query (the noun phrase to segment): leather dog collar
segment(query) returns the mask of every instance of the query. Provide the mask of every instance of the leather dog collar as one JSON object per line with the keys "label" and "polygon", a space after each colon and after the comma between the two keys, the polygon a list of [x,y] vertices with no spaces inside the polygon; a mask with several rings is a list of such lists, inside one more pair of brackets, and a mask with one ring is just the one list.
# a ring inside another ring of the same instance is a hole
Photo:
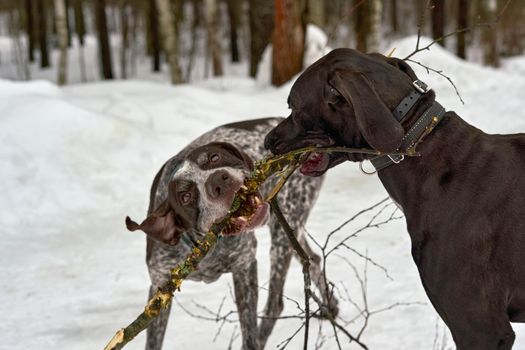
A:
{"label": "leather dog collar", "polygon": [[429,91],[428,85],[423,82],[419,80],[415,80],[412,84],[414,88],[398,105],[393,112],[394,116],[400,123],[402,120],[413,106],[415,105],[417,101]]}
{"label": "leather dog collar", "polygon": [[[399,152],[413,149],[418,142],[425,136],[430,133],[433,129],[441,120],[445,113],[445,109],[438,102],[434,101],[433,103],[421,116],[408,131],[403,138],[400,146],[397,151]],[[401,121],[420,98],[426,94],[430,90],[426,84],[419,80],[413,81],[414,90],[402,100],[398,106],[394,109],[393,114],[398,121]],[[379,156],[370,160],[376,171],[371,173],[364,170],[361,163],[360,166],[361,170],[367,174],[372,174],[393,164],[397,164],[404,160],[404,155],[386,155]]]}

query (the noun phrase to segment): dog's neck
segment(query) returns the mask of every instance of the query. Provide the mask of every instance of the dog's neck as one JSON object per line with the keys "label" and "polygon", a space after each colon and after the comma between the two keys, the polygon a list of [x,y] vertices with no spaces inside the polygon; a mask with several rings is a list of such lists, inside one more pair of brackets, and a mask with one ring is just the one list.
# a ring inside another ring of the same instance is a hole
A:
{"label": "dog's neck", "polygon": [[414,106],[404,117],[401,121],[401,124],[406,132],[413,126],[424,113],[424,112],[430,108],[435,100],[435,93],[433,90],[429,90],[426,94],[422,95]]}
{"label": "dog's neck", "polygon": [[[467,123],[453,112],[447,112],[441,121],[424,141],[418,145],[417,151],[421,156],[407,157],[400,163],[386,168],[378,172],[378,176],[389,194],[406,212],[417,212],[417,207],[423,205],[420,198],[427,198],[429,203],[439,198],[431,198],[431,193],[439,193],[439,191],[431,191],[437,187],[444,186],[447,179],[454,176],[451,169],[462,169],[462,162],[468,161],[458,156],[467,150],[476,147],[479,135],[483,133]],[[418,109],[424,111],[427,107],[422,104]],[[413,196],[414,192],[419,192],[419,196]],[[428,199],[425,194],[430,195]]]}
{"label": "dog's neck", "polygon": [[[393,111],[392,114],[401,123],[405,134],[398,149],[399,152],[409,154],[414,152],[418,144],[433,131],[434,127],[440,122],[445,113],[445,109],[435,100],[435,93],[431,90],[426,90],[428,86],[418,80],[413,83],[416,90],[407,95]],[[369,159],[377,172],[386,168],[400,163],[406,157],[402,154],[388,154]],[[423,85],[426,91],[420,89],[418,83]],[[368,173],[361,164],[360,167],[363,172]]]}

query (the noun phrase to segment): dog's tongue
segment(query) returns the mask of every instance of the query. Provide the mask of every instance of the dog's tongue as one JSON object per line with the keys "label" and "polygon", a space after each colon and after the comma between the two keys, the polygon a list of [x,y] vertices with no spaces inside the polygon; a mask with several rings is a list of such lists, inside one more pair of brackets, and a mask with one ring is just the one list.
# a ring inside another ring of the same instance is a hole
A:
{"label": "dog's tongue", "polygon": [[312,152],[309,156],[305,163],[301,166],[300,170],[302,174],[309,176],[318,175],[323,172],[328,168],[329,164],[329,155],[326,153],[316,152]]}

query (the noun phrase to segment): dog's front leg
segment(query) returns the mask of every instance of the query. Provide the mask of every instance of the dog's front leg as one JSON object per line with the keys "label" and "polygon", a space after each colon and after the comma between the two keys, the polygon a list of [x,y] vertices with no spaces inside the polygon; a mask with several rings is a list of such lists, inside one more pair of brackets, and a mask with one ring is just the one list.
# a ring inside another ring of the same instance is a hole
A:
{"label": "dog's front leg", "polygon": [[257,336],[257,314],[258,292],[257,262],[254,258],[246,267],[232,272],[234,285],[235,299],[239,316],[243,344],[242,347],[243,350],[258,350],[260,349]]}
{"label": "dog's front leg", "polygon": [[[160,315],[151,322],[147,329],[146,350],[161,350],[171,308],[171,303],[169,303],[167,307],[161,310]],[[158,289],[156,286],[152,285],[150,288],[148,300],[150,300]]]}
{"label": "dog's front leg", "polygon": [[259,343],[263,350],[278,318],[281,314],[284,307],[283,298],[283,292],[285,280],[287,275],[293,253],[290,243],[277,220],[273,216],[270,223],[270,229],[272,237],[272,242],[270,252],[270,276],[268,292],[268,297],[264,311],[264,317],[261,321],[258,331]]}

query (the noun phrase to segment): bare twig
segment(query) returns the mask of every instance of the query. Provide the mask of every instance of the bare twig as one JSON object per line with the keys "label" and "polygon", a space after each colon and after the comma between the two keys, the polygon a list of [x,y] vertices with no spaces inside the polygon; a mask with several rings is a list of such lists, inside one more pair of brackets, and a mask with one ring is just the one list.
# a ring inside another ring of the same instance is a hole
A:
{"label": "bare twig", "polygon": [[282,350],[286,348],[290,342],[301,330],[305,325],[305,323],[302,323],[298,329],[289,337],[282,341],[277,346],[278,350]]}
{"label": "bare twig", "polygon": [[[441,42],[442,41],[451,36],[462,33],[472,30],[472,27],[468,27],[466,28],[458,29],[458,30],[448,33],[440,37],[435,39],[424,47],[419,47],[420,39],[421,35],[421,31],[418,31],[418,35],[416,45],[416,49],[405,57],[404,56],[403,60],[408,60],[412,57],[420,52],[427,50],[430,50],[431,47],[437,43]],[[477,26],[488,25],[486,24],[481,24]]]}
{"label": "bare twig", "polygon": [[378,228],[383,225],[388,223],[394,219],[395,221],[394,216],[397,210],[397,207],[388,218],[384,220],[379,222],[375,222],[378,216],[382,214],[386,208],[388,208],[393,203],[388,203],[381,208],[370,220],[366,225],[358,229],[351,234],[347,236],[343,239],[337,244],[326,252],[326,256],[328,256],[341,247],[350,239],[357,236],[361,232],[370,228]]}
{"label": "bare twig", "polygon": [[465,103],[461,96],[457,87],[450,77],[444,74],[442,70],[437,70],[430,67],[418,61],[413,60],[409,58],[410,59],[406,59],[406,61],[414,63],[426,69],[427,73],[432,72],[433,72],[445,78],[452,85],[454,89],[456,94],[460,100],[462,104],[466,104]]}
{"label": "bare twig", "polygon": [[303,269],[304,283],[305,307],[305,315],[304,328],[305,328],[303,349],[307,350],[308,346],[309,330],[309,320],[310,316],[309,305],[309,300],[313,293],[311,292],[310,263],[310,258],[298,241],[293,230],[289,225],[284,216],[280,208],[276,197],[271,198],[271,208],[276,217],[287,236],[294,249],[300,257]]}

